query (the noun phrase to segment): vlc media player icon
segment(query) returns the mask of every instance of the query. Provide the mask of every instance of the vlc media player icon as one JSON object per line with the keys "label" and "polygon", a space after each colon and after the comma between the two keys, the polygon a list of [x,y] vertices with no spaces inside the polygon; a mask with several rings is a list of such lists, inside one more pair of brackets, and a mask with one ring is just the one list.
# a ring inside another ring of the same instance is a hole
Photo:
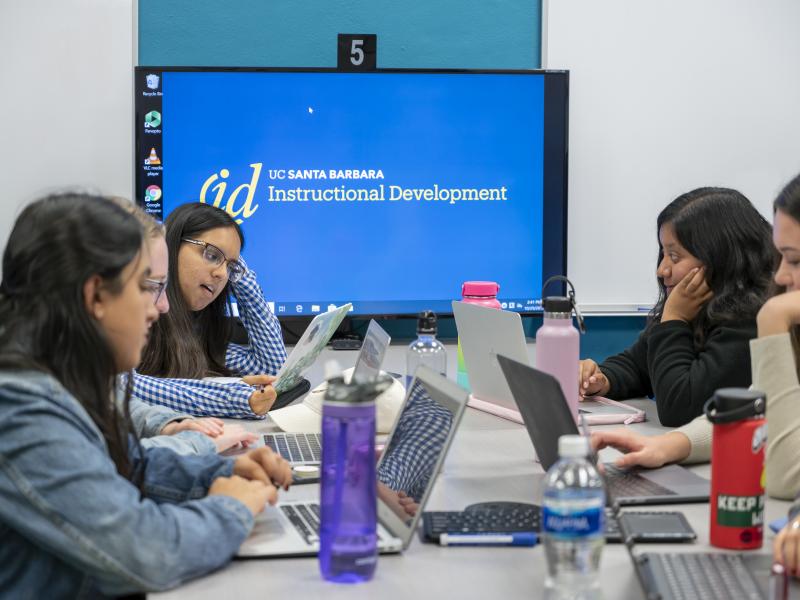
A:
{"label": "vlc media player icon", "polygon": [[152,166],[161,165],[161,161],[156,152],[155,148],[153,146],[150,151],[149,157],[144,160],[144,165]]}

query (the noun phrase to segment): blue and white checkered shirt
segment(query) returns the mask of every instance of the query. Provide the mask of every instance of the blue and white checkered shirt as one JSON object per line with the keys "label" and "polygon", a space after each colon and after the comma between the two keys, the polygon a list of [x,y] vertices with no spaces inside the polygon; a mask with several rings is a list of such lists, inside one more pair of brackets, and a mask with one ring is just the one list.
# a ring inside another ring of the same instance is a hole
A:
{"label": "blue and white checkered shirt", "polygon": [[[254,391],[252,387],[242,382],[230,383],[189,379],[166,379],[134,373],[134,383],[133,396],[147,403],[159,405],[197,416],[208,416],[238,418],[266,418],[253,412],[248,401]],[[257,282],[255,273],[248,269],[240,281],[230,286],[237,303],[240,318],[248,334],[250,345],[246,346],[230,343],[226,352],[226,366],[240,375],[276,374],[287,358],[279,322],[270,309]]]}
{"label": "blue and white checkered shirt", "polygon": [[417,502],[421,500],[430,479],[434,474],[435,465],[449,433],[453,418],[452,413],[432,399],[424,386],[418,380],[414,380],[414,384],[388,446],[377,473],[377,479],[395,491],[403,491]]}

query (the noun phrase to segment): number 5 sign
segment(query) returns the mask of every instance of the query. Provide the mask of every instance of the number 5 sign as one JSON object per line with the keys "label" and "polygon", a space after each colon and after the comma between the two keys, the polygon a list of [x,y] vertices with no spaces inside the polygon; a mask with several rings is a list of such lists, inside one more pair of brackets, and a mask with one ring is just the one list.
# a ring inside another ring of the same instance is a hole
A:
{"label": "number 5 sign", "polygon": [[372,70],[376,69],[376,58],[377,38],[376,34],[338,34],[338,62],[337,66],[339,70],[349,71]]}

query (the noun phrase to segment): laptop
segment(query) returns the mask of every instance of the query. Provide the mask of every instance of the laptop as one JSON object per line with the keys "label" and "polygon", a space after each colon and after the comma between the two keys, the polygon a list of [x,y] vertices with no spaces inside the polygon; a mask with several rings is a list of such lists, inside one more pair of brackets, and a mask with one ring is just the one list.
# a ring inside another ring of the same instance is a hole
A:
{"label": "laptop", "polygon": [[649,552],[636,554],[634,541],[628,539],[626,546],[646,598],[666,600],[676,600],[702,598],[712,600],[783,600],[789,597],[797,594],[798,583],[788,577],[780,566],[774,573],[772,554],[754,554],[714,552],[708,553],[672,553]]}
{"label": "laptop", "polygon": [[[378,548],[380,553],[395,553],[403,551],[409,545],[451,443],[467,402],[467,392],[458,385],[426,367],[420,366],[407,392],[404,405],[395,423],[384,451],[376,467],[378,494]],[[257,517],[254,530],[238,551],[238,557],[266,557],[315,556],[319,550],[319,522],[321,511],[319,502],[283,502],[276,506],[269,506]],[[403,492],[414,499],[416,506],[404,507],[398,500],[398,492]],[[422,440],[419,435],[421,430],[426,432]]]}
{"label": "laptop", "polygon": [[[498,361],[519,407],[527,430],[543,468],[547,471],[558,459],[558,440],[560,436],[580,433],[557,380],[548,374],[503,356],[497,356]],[[656,469],[640,469],[622,470],[607,462],[604,466],[609,492],[619,505],[643,505],[700,502],[708,502],[711,482],[678,465],[671,465]]]}
{"label": "laptop", "polygon": [[514,312],[499,310],[462,302],[454,301],[452,306],[462,351],[468,374],[471,394],[468,406],[523,424],[523,420],[510,389],[497,361],[497,355],[501,354],[526,364],[530,361],[520,315]]}
{"label": "laptop", "polygon": [[378,376],[382,364],[387,350],[391,341],[391,337],[373,318],[370,322],[362,343],[361,348],[357,357],[351,380],[357,383],[371,380]]}
{"label": "laptop", "polygon": [[352,307],[351,302],[342,306],[317,315],[312,320],[276,375],[276,380],[273,384],[275,391],[279,394],[292,388],[299,383],[303,376],[311,367],[328,342],[335,332],[341,322]]}
{"label": "laptop", "polygon": [[[321,434],[309,432],[305,433],[288,433],[280,432],[264,434],[263,439],[265,444],[277,452],[293,466],[317,466],[321,461]],[[375,378],[380,373],[380,368],[391,339],[389,335],[375,320],[371,320],[366,333],[351,376],[352,380],[357,382],[368,381]],[[280,420],[274,417],[275,413],[271,413],[275,421],[280,425]],[[296,478],[296,482],[302,482],[301,479]]]}

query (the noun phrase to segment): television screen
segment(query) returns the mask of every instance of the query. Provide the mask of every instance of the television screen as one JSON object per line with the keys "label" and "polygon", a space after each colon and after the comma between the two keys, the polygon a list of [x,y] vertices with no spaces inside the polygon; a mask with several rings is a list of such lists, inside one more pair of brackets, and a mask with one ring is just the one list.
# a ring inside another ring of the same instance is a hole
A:
{"label": "television screen", "polygon": [[312,316],[334,304],[353,303],[352,315],[405,315],[427,309],[449,314],[451,300],[460,298],[463,281],[488,280],[499,282],[502,307],[521,312],[541,311],[541,286],[547,276],[566,272],[567,72],[534,71],[455,71],[381,70],[357,73],[320,69],[203,69],[136,67],[136,197],[150,213],[163,220],[179,204],[202,201],[226,209],[242,226],[245,238],[244,256],[278,317]]}

